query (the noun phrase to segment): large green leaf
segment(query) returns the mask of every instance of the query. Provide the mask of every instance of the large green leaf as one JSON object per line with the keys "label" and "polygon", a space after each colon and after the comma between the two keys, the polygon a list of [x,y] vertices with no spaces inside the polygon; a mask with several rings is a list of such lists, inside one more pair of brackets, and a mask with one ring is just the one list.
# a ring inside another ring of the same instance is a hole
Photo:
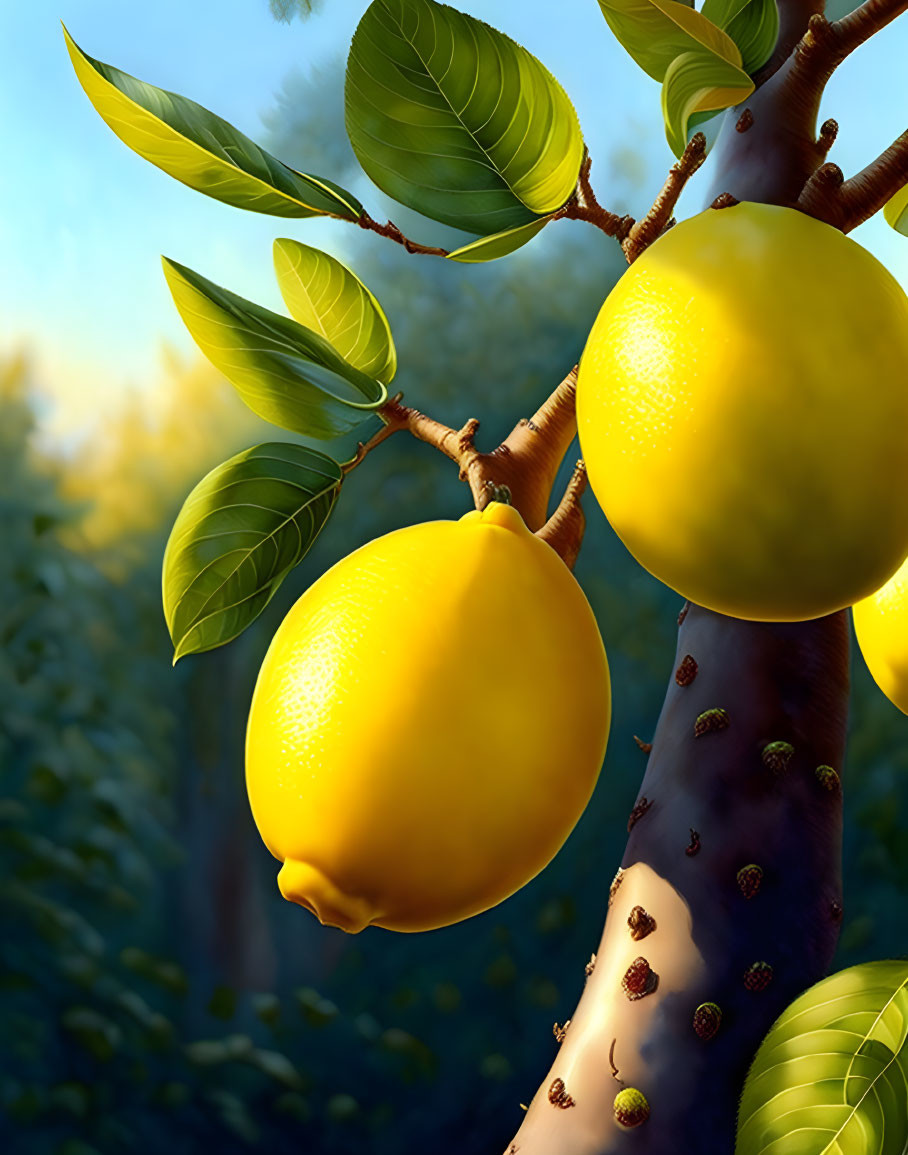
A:
{"label": "large green leaf", "polygon": [[388,384],[396,372],[397,358],[389,324],[377,299],[349,268],[325,252],[290,239],[277,239],[274,244],[274,262],[281,293],[292,316],[303,325],[321,334],[347,362],[369,375]]}
{"label": "large green leaf", "polygon": [[886,221],[897,231],[908,237],[908,185],[906,185],[888,201],[884,208],[884,216]]}
{"label": "large green leaf", "polygon": [[361,20],[351,44],[346,81],[346,124],[353,148],[365,171],[384,192],[428,217],[470,232],[489,235],[524,225],[561,207],[574,193],[584,150],[577,114],[560,85],[536,58],[509,38],[480,21],[433,0],[374,0]]}
{"label": "large green leaf", "polygon": [[485,237],[480,238],[448,254],[448,259],[463,263],[483,263],[508,255],[523,246],[545,227],[552,218],[545,216],[527,224]]}
{"label": "large green leaf", "polygon": [[777,0],[704,0],[701,11],[703,16],[725,31],[735,42],[741,53],[743,70],[752,75],[769,60],[775,48],[779,33],[779,13]]}
{"label": "large green leaf", "polygon": [[333,439],[357,427],[388,398],[384,386],[346,361],[324,337],[286,317],[276,314],[224,289],[182,265],[164,258],[165,273],[177,308],[191,335],[212,363],[229,379],[250,409],[278,426],[321,439]]}
{"label": "large green leaf", "polygon": [[677,0],[599,0],[599,5],[610,28],[623,47],[646,73],[658,81],[663,81],[669,67],[679,55],[690,52],[707,53],[736,65],[741,66],[741,54],[733,40],[702,13]]}
{"label": "large green leaf", "polygon": [[662,89],[662,105],[668,143],[676,156],[680,157],[686,146],[692,119],[698,114],[730,107],[745,99],[754,89],[753,81],[740,67],[704,49],[683,53],[674,60],[666,72]]}
{"label": "large green leaf", "polygon": [[193,101],[145,83],[82,52],[63,27],[66,42],[77,77],[95,109],[112,130],[131,149],[184,184],[237,208],[286,217],[332,215],[355,221],[362,215],[362,205],[350,193],[324,178],[299,173],[280,162],[224,120]]}
{"label": "large green leaf", "polygon": [[908,960],[888,960],[862,964],[835,974],[806,991],[783,1012],[762,1043],[747,1078],[740,1107],[735,1155],[903,1155],[908,1148]]}
{"label": "large green leaf", "polygon": [[174,661],[187,654],[213,649],[237,637],[264,609],[287,574],[305,555],[330,515],[344,475],[336,461],[310,448],[292,444],[266,443],[239,453],[208,474],[190,494],[177,517],[165,551],[163,570],[163,608],[175,649]]}

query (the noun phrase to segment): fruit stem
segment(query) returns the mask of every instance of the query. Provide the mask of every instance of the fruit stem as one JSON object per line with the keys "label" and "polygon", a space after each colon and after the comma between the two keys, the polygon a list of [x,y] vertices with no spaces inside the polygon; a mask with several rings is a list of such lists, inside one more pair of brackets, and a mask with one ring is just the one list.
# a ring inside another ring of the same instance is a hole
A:
{"label": "fruit stem", "polygon": [[[402,403],[400,394],[388,400],[377,412],[384,425],[371,439],[358,445],[356,454],[341,467],[345,474],[353,471],[371,450],[399,430],[407,430],[416,438],[434,446],[459,466],[461,480],[469,483],[476,508],[483,510],[502,486],[510,491],[511,503],[521,514],[528,527],[535,532],[544,526],[553,485],[561,463],[576,434],[575,394],[577,369],[575,365],[532,417],[521,419],[503,442],[489,454],[478,451],[473,443],[480,423],[472,417],[457,431]],[[557,539],[571,555],[571,566],[579,551],[583,530],[582,514],[563,510],[562,519],[572,527],[569,533],[566,524]],[[583,491],[579,481],[573,481],[564,497],[575,507]]]}

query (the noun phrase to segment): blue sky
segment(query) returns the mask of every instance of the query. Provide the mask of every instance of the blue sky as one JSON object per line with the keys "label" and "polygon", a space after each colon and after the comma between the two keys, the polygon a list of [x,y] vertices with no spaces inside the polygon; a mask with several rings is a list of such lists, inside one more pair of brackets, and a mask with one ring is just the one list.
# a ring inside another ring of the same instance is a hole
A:
{"label": "blue sky", "polygon": [[[158,0],[137,4],[114,0],[60,0],[55,4],[0,0],[0,105],[4,160],[0,190],[0,356],[26,342],[33,351],[39,376],[57,400],[54,423],[60,430],[86,425],[128,386],[145,388],[158,376],[162,340],[189,354],[195,349],[175,313],[161,273],[160,254],[166,253],[209,277],[273,308],[281,308],[271,269],[271,242],[276,235],[294,235],[342,255],[351,228],[339,222],[282,221],[222,206],[181,186],[128,151],[102,123],[76,84],[61,37],[61,19],[84,50],[152,83],[192,96],[258,139],[284,79],[293,72],[305,73],[341,55],[368,0],[326,0],[320,16],[288,25],[273,21],[266,0]],[[658,86],[637,69],[612,38],[594,0],[565,0],[557,5],[529,0],[459,0],[460,7],[511,34],[543,59],[574,98],[592,154],[599,198],[610,201],[602,180],[614,151],[634,145],[646,160],[646,181],[632,210],[642,211],[672,160],[662,135]],[[849,174],[862,166],[905,128],[908,115],[903,66],[908,57],[908,17],[904,17],[845,65],[831,83],[823,113],[839,119],[842,130],[833,157]],[[908,286],[908,243],[877,219],[854,234]],[[682,212],[700,207],[692,188]],[[311,170],[330,176],[313,156]]]}

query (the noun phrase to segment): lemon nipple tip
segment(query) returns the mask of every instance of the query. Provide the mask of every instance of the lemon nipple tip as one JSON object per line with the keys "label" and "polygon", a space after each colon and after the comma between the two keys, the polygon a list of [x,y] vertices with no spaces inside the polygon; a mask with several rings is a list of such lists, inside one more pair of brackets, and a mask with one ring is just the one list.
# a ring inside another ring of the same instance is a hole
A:
{"label": "lemon nipple tip", "polygon": [[348,933],[358,933],[372,922],[375,912],[371,904],[363,898],[345,893],[318,868],[303,862],[287,859],[278,875],[278,886],[284,898],[300,905],[311,911],[323,925],[342,929]]}

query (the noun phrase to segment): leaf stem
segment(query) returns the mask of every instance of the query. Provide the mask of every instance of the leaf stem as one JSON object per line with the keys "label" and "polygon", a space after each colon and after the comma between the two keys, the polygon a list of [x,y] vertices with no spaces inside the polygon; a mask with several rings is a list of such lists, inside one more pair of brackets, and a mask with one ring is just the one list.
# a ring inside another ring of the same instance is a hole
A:
{"label": "leaf stem", "polygon": [[376,221],[364,210],[361,216],[356,219],[356,223],[362,228],[374,232],[403,246],[410,253],[447,257],[451,251],[440,247],[423,245],[406,237],[398,227],[389,221],[383,225]]}

